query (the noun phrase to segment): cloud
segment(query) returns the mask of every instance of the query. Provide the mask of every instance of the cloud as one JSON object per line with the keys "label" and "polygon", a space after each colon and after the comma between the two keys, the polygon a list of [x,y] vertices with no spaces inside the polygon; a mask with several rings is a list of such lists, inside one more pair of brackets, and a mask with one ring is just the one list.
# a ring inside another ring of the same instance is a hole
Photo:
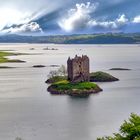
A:
{"label": "cloud", "polygon": [[1,33],[31,33],[29,32],[34,33],[38,33],[43,32],[39,24],[35,22],[31,22],[29,23],[24,24],[17,26],[8,28],[1,31]]}
{"label": "cloud", "polygon": [[116,22],[120,24],[124,24],[128,22],[128,20],[125,15],[126,14],[123,14],[119,16],[120,17],[116,19]]}
{"label": "cloud", "polygon": [[133,21],[133,23],[140,23],[140,15],[138,16],[136,16]]}
{"label": "cloud", "polygon": [[87,23],[90,19],[90,14],[95,11],[95,10],[97,6],[97,4],[92,4],[89,2],[85,3],[87,4],[82,3],[80,4],[76,4],[76,8],[75,9],[71,9],[68,11],[68,15],[65,17],[61,19],[60,19],[58,23],[60,27],[64,30],[68,32],[75,30],[78,30],[84,28],[86,25],[87,27]]}
{"label": "cloud", "polygon": [[8,0],[4,1],[0,0],[0,30],[1,30],[6,27],[9,26],[9,27],[13,25],[14,24],[18,25],[28,23],[36,20],[44,15],[46,15],[64,6],[69,0],[66,1],[62,0],[54,0],[53,2],[50,0],[41,0],[34,2],[34,0],[24,1],[26,0]]}
{"label": "cloud", "polygon": [[67,32],[76,31],[74,30],[79,30],[87,28],[98,27],[99,29],[99,27],[103,28],[116,29],[124,25],[128,22],[128,20],[125,15],[126,14],[118,15],[120,16],[116,19],[111,21],[112,20],[106,21],[99,21],[95,19],[91,18],[91,16],[90,14],[94,12],[96,9],[98,4],[92,4],[89,2],[85,3],[87,4],[82,3],[80,4],[76,4],[76,8],[75,9],[71,9],[68,11],[68,15],[60,20],[58,23],[58,24],[61,28]]}
{"label": "cloud", "polygon": [[26,18],[27,17],[29,16],[29,13],[26,12],[22,13],[19,11],[18,11],[15,9],[1,8],[0,11],[1,15],[0,13],[0,22],[1,20],[0,25],[0,30],[1,30],[6,26],[11,26],[13,24],[21,24],[27,22],[28,22]]}
{"label": "cloud", "polygon": [[89,26],[92,27],[98,27],[112,29],[116,29],[126,24],[127,24],[128,20],[124,14],[120,15],[117,19],[110,21],[104,21],[90,20],[88,23]]}
{"label": "cloud", "polygon": [[[132,28],[132,26],[140,23],[140,19],[139,10],[140,5],[139,0],[115,0],[111,1],[107,0],[54,0],[52,3],[52,0],[41,0],[34,2],[34,0],[24,1],[26,0],[6,0],[4,1],[0,0],[0,32],[20,32],[22,31],[27,32],[21,28],[29,27],[29,23],[36,22],[43,29],[37,29],[48,33],[48,34],[52,32],[57,34],[59,33],[63,34],[67,32],[70,33],[88,33],[110,31],[108,32],[115,31],[124,31],[128,30],[128,28]],[[129,19],[125,16],[126,12]],[[32,30],[27,30],[32,32]],[[134,26],[133,29],[134,31]],[[131,23],[131,27],[130,26]]]}

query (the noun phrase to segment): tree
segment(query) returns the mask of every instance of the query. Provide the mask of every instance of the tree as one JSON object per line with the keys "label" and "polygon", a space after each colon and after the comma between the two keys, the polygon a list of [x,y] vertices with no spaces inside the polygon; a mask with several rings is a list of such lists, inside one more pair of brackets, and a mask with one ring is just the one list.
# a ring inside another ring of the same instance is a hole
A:
{"label": "tree", "polygon": [[49,72],[48,77],[51,78],[55,77],[59,75],[58,72],[59,71],[53,70]]}
{"label": "tree", "polygon": [[61,65],[59,69],[58,70],[54,70],[50,71],[49,75],[47,76],[50,78],[52,78],[58,76],[66,76],[67,75],[67,71],[64,65]]}
{"label": "tree", "polygon": [[101,138],[97,138],[97,140],[140,140],[140,116],[136,115],[137,114],[132,113],[128,121],[123,121],[125,122],[121,125],[119,133],[114,134],[114,135],[113,137],[109,136]]}
{"label": "tree", "polygon": [[67,75],[67,71],[65,66],[63,65],[61,65],[61,66],[58,70],[59,75],[62,76],[66,76]]}

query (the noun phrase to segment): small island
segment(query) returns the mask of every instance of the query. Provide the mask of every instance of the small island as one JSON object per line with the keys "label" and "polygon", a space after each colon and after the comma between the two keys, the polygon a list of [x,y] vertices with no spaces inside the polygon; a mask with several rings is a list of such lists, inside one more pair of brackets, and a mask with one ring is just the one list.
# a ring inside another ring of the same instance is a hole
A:
{"label": "small island", "polygon": [[43,50],[59,50],[57,48],[53,48],[45,47],[47,48],[43,48]]}
{"label": "small island", "polygon": [[119,79],[105,72],[99,71],[98,72],[94,72],[90,73],[90,82],[110,82],[119,81]]}
{"label": "small island", "polygon": [[132,69],[124,68],[112,68],[108,70],[113,70],[116,71],[114,70],[123,71],[128,71]]}
{"label": "small island", "polygon": [[47,66],[43,65],[34,65],[31,67],[36,68],[43,68]]}
{"label": "small island", "polygon": [[[98,72],[94,72],[90,73],[90,80],[89,78],[90,82],[112,82],[119,81],[119,79],[113,76],[108,73],[100,71],[96,71]],[[67,76],[61,76],[55,75],[57,76],[54,76],[46,80],[47,85],[48,84],[52,84],[56,82],[61,82],[59,81],[67,80]]]}
{"label": "small island", "polygon": [[89,82],[85,82],[71,83],[69,81],[65,80],[63,81],[57,82],[48,87],[48,91],[52,94],[59,95],[68,95],[78,97],[86,97],[90,95],[90,94],[97,93],[103,90],[97,85],[97,84]]}
{"label": "small island", "polygon": [[86,56],[84,56],[80,57],[76,55],[74,59],[69,58],[67,62],[67,72],[66,71],[63,66],[59,71],[63,73],[67,73],[67,74],[67,75],[64,74],[63,76],[57,74],[57,71],[51,73],[52,76],[46,81],[46,83],[51,84],[48,88],[48,90],[51,94],[56,95],[68,95],[78,97],[86,97],[90,95],[91,94],[100,92],[103,90],[95,83],[92,82],[105,82],[116,81],[120,80],[114,77],[109,74],[102,72],[89,73],[89,58]]}

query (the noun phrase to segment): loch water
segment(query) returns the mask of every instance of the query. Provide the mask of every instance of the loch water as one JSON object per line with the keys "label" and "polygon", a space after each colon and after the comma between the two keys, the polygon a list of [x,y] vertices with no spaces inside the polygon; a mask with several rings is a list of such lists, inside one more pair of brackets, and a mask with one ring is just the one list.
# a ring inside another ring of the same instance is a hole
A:
{"label": "loch water", "polygon": [[[127,119],[132,112],[140,114],[140,45],[83,45],[68,45],[46,44],[0,44],[0,50],[8,50],[12,52],[29,53],[30,55],[9,56],[10,59],[18,59],[26,61],[26,63],[10,63],[0,64],[0,66],[4,66],[17,67],[10,69],[0,69],[0,140],[15,140],[16,137],[20,137],[24,140],[96,140],[97,137],[101,137],[105,135],[110,135],[114,132],[118,132],[119,127],[125,119]],[[69,96],[53,96],[46,91],[48,86],[45,82],[50,71],[58,68],[50,65],[66,65],[66,62],[69,56],[73,57],[77,54],[80,55],[85,54],[89,56],[90,60],[90,71],[102,71],[107,72],[120,79],[120,81],[107,83],[97,83],[104,90],[98,94],[91,95],[89,98],[73,98]],[[109,68],[115,68],[117,67],[133,69],[129,71],[110,71]],[[32,65],[45,65],[48,67],[40,68],[33,68]],[[51,48],[56,48],[59,50],[43,50],[48,47]]]}

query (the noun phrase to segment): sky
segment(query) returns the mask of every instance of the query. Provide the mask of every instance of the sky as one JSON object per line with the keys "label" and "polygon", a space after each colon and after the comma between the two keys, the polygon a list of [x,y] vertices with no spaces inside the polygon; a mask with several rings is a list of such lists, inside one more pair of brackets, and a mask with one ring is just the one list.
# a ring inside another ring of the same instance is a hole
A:
{"label": "sky", "polygon": [[140,32],[140,0],[37,0],[39,1],[31,0],[27,1],[23,0],[5,0],[7,1],[0,0],[0,35],[7,34],[15,34],[34,35],[38,35],[73,34],[80,34],[84,33],[88,34],[101,33],[106,33],[110,32],[115,33],[121,32],[128,33],[133,33]]}

